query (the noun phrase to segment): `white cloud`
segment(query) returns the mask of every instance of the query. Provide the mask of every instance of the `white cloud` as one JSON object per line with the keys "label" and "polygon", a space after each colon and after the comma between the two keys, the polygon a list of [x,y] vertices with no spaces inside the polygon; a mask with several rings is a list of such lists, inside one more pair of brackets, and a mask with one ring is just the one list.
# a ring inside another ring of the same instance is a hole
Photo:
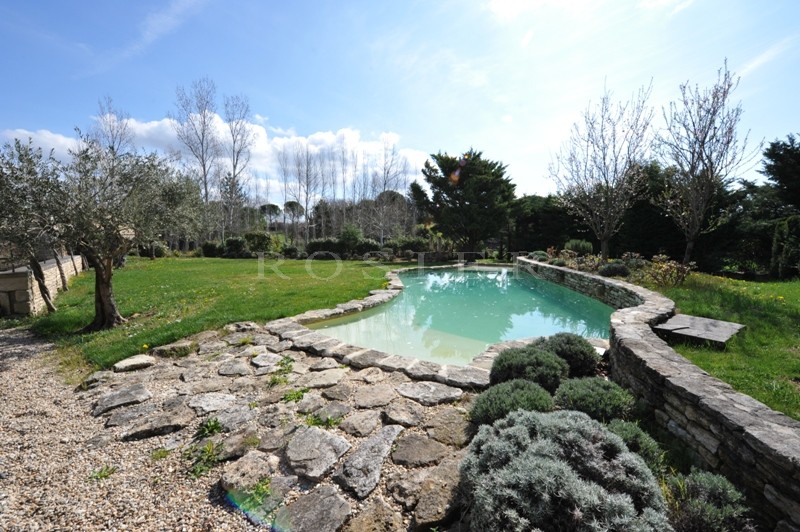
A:
{"label": "white cloud", "polygon": [[638,4],[640,8],[647,10],[669,10],[669,15],[670,17],[684,10],[693,4],[694,0],[641,0]]}
{"label": "white cloud", "polygon": [[13,142],[14,139],[19,139],[25,142],[29,137],[35,146],[40,148],[46,152],[53,150],[54,157],[62,162],[70,159],[69,152],[77,147],[77,143],[75,138],[52,132],[48,130],[40,130],[32,131],[24,129],[7,129],[0,132],[0,137],[4,138],[4,142]]}
{"label": "white cloud", "polygon": [[750,60],[742,67],[736,72],[743,78],[759,68],[775,60],[783,53],[788,50],[797,39],[797,35],[793,35],[782,40],[774,44],[760,54]]}
{"label": "white cloud", "polygon": [[534,34],[533,30],[528,30],[522,38],[520,43],[522,48],[527,48],[529,45],[534,35]]}

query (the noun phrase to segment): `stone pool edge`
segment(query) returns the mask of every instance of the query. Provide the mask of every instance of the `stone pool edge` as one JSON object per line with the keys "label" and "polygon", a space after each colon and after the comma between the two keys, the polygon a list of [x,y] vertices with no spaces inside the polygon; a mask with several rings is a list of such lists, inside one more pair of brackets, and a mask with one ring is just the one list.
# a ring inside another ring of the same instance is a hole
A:
{"label": "stone pool edge", "polygon": [[[387,288],[371,290],[369,296],[339,304],[334,308],[310,310],[298,315],[271,321],[264,324],[267,331],[285,340],[290,340],[294,346],[313,355],[338,359],[342,363],[357,369],[375,367],[388,372],[399,371],[415,380],[432,381],[464,389],[481,390],[489,386],[489,371],[496,356],[507,348],[524,346],[536,338],[528,338],[492,344],[465,366],[447,365],[399,355],[395,355],[372,349],[348,344],[304,326],[311,323],[362,311],[390,301],[399,295],[405,287],[399,277],[402,272],[415,270],[420,267],[405,267],[386,272]],[[427,270],[463,268],[465,264],[424,267]],[[505,267],[515,268],[514,264]],[[471,265],[467,267],[483,267]]]}
{"label": "stone pool edge", "polygon": [[652,326],[662,323],[675,314],[675,303],[662,295],[630,283],[519,257],[517,261],[520,268],[534,275],[603,301],[617,309],[611,316],[610,377],[647,405],[657,424],[682,442],[707,469],[724,475],[743,491],[762,522],[777,532],[800,532],[800,423],[735,390],[728,384],[710,375],[676,352],[652,330]]}

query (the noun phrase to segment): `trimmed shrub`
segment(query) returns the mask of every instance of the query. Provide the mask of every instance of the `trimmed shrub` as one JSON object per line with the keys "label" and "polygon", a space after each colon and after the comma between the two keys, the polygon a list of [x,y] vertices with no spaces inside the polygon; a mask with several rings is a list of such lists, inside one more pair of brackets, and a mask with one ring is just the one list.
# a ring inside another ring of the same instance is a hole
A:
{"label": "trimmed shrub", "polygon": [[532,252],[528,254],[528,258],[531,258],[540,262],[545,262],[547,261],[549,257],[546,251],[538,250]]}
{"label": "trimmed shrub", "polygon": [[575,252],[578,256],[593,254],[593,247],[591,243],[585,240],[579,239],[570,239],[564,244],[564,249]]}
{"label": "trimmed shrub", "polygon": [[490,384],[496,384],[514,379],[522,378],[536,383],[552,394],[559,387],[561,380],[567,378],[569,371],[569,367],[566,361],[551,352],[540,349],[534,346],[508,349],[500,353],[493,362],[490,374]]}
{"label": "trimmed shrub", "polygon": [[549,260],[548,264],[560,267],[566,267],[567,263],[565,259],[559,258],[556,258]]}
{"label": "trimmed shrub", "polygon": [[552,352],[566,361],[569,366],[569,375],[571,378],[588,376],[595,376],[597,373],[597,367],[601,357],[590,343],[584,337],[571,333],[563,332],[552,335],[542,342],[537,344],[539,348]]}
{"label": "trimmed shrub", "polygon": [[630,274],[630,270],[624,263],[612,262],[602,265],[598,270],[598,274],[605,277],[628,277]]}
{"label": "trimmed shrub", "polygon": [[247,248],[247,243],[245,239],[241,237],[232,237],[225,240],[224,258],[250,258],[251,255]]}
{"label": "trimmed shrub", "polygon": [[380,243],[373,239],[368,238],[364,238],[359,241],[356,246],[356,253],[359,255],[366,255],[364,254],[379,252],[381,248]]}
{"label": "trimmed shrub", "polygon": [[725,477],[694,469],[688,476],[677,474],[664,478],[663,489],[667,503],[669,519],[676,532],[724,532],[728,531],[749,532],[757,530],[746,514],[748,510],[744,503],[744,497]]}
{"label": "trimmed shrub", "polygon": [[587,377],[578,379],[569,379],[562,383],[556,391],[554,401],[559,408],[567,410],[578,410],[599,421],[609,421],[616,418],[627,419],[631,414],[635,405],[635,400],[629,392],[613,382],[600,377]]}
{"label": "trimmed shrub", "polygon": [[342,251],[346,253],[354,253],[356,250],[359,242],[363,237],[362,231],[357,226],[350,224],[346,224],[342,229],[339,238],[340,245],[342,246]]}
{"label": "trimmed shrub", "polygon": [[599,423],[578,412],[560,412],[546,413],[515,411],[491,426],[483,425],[470,444],[461,466],[460,502],[472,530],[499,530],[517,532],[536,530],[598,531],[604,530],[670,531],[662,495],[656,480],[641,458],[627,449],[621,439]]}
{"label": "trimmed shrub", "polygon": [[212,258],[221,256],[221,247],[220,243],[212,241],[206,241],[202,243],[201,248],[202,256]]}
{"label": "trimmed shrub", "polygon": [[244,234],[244,238],[248,249],[252,252],[267,252],[272,250],[274,245],[272,237],[270,234],[262,232],[249,232]]}
{"label": "trimmed shrub", "polygon": [[665,455],[658,442],[643,430],[637,423],[626,421],[619,419],[614,419],[608,425],[609,430],[620,437],[624,442],[629,450],[639,455],[644,461],[653,473],[656,478],[661,478],[666,472]]}
{"label": "trimmed shrub", "polygon": [[297,258],[298,254],[298,247],[290,245],[285,245],[282,249],[282,254],[287,258],[293,259]]}
{"label": "trimmed shrub", "polygon": [[479,395],[474,402],[470,412],[470,417],[473,422],[479,425],[490,424],[512,412],[519,409],[533,411],[552,411],[554,407],[552,398],[546,390],[537,384],[523,379],[514,379],[491,387]]}
{"label": "trimmed shrub", "polygon": [[338,239],[330,238],[323,238],[319,239],[311,239],[306,245],[306,251],[309,255],[313,255],[315,253],[320,253],[314,258],[321,258],[322,256],[321,252],[328,252],[328,254],[336,254],[341,256],[343,253],[343,247]]}

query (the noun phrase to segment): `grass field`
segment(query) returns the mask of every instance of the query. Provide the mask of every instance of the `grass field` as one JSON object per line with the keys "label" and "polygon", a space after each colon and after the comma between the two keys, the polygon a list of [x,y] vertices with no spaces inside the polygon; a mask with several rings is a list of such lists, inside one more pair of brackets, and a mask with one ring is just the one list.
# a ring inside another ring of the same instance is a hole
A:
{"label": "grass field", "polygon": [[207,329],[216,329],[235,321],[265,321],[298,314],[310,309],[327,308],[352,299],[365,297],[370,290],[383,287],[387,267],[361,262],[348,262],[316,261],[308,264],[304,261],[264,261],[260,276],[258,260],[206,259],[159,259],[155,261],[132,258],[125,268],[116,271],[113,279],[115,295],[121,314],[129,319],[128,323],[115,329],[81,336],[74,332],[90,322],[93,316],[93,272],[86,273],[73,280],[69,291],[60,294],[56,301],[58,312],[32,320],[32,328],[36,333],[56,341],[69,365],[79,365],[82,359],[96,367],[107,367],[122,359],[146,350],[145,346],[162,345]]}
{"label": "grass field", "polygon": [[678,352],[709,373],[732,385],[736,389],[800,421],[800,281],[760,283],[734,280],[702,274],[692,274],[681,287],[659,290],[674,301],[681,313],[746,324],[746,328],[730,341],[725,351],[684,345],[674,347]]}

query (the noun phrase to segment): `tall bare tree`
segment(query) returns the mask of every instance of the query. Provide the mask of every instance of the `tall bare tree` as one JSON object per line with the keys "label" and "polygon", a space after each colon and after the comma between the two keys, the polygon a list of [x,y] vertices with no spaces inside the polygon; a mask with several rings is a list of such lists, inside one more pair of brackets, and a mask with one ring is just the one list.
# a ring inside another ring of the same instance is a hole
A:
{"label": "tall bare tree", "polygon": [[229,160],[229,166],[221,183],[220,194],[224,210],[224,217],[223,224],[235,231],[236,212],[242,207],[246,198],[244,191],[246,184],[246,171],[249,164],[254,137],[249,125],[250,109],[249,101],[244,95],[224,96],[224,117],[228,131],[228,136],[224,144],[224,150]]}
{"label": "tall bare tree", "polygon": [[216,111],[216,86],[210,78],[202,78],[193,82],[189,92],[180,85],[176,90],[176,111],[170,115],[177,137],[189,152],[196,163],[197,178],[203,192],[203,201],[202,230],[205,238],[210,238],[212,225],[211,208],[211,201],[216,183],[218,159],[221,153],[221,146],[215,125]]}
{"label": "tall bare tree", "polygon": [[[303,213],[307,218],[310,212],[309,208],[318,194],[320,182],[320,175],[318,162],[318,158],[307,141],[304,142],[298,141],[293,145],[293,173],[295,184],[292,195],[295,201],[299,203],[303,206]],[[305,225],[304,238],[306,244],[310,239],[310,225],[307,221]]]}
{"label": "tall bare tree", "polygon": [[686,240],[684,263],[688,263],[691,258],[697,238],[701,233],[713,230],[724,217],[709,212],[715,197],[732,183],[738,170],[750,161],[761,150],[761,142],[752,150],[747,149],[749,133],[740,141],[737,130],[743,112],[740,102],[734,105],[730,100],[740,80],[727,69],[727,61],[719,71],[716,83],[710,88],[701,89],[696,84],[693,88],[688,82],[680,85],[681,98],[663,109],[665,127],[657,137],[658,150],[666,165],[674,166],[677,170],[666,183],[665,192],[656,200],[684,233]]}
{"label": "tall bare tree", "polygon": [[550,166],[550,174],[558,186],[560,200],[566,208],[585,222],[600,241],[602,259],[608,259],[610,239],[619,231],[625,213],[640,195],[645,177],[643,166],[650,143],[650,126],[654,111],[646,104],[652,90],[650,86],[639,90],[629,101],[619,103],[612,101],[611,94],[607,89],[597,106],[589,106],[583,115],[583,120],[574,124],[570,136]]}
{"label": "tall bare tree", "polygon": [[407,178],[409,171],[409,165],[407,159],[398,152],[395,144],[384,138],[382,149],[372,174],[371,187],[374,211],[371,217],[381,245],[383,245],[387,232],[392,233],[391,228],[398,224],[398,213],[401,217],[406,203],[400,194],[389,194],[401,190],[405,190],[407,186]]}
{"label": "tall bare tree", "polygon": [[[287,146],[284,142],[280,147],[275,147],[275,155],[278,162],[279,170],[281,178],[283,203],[284,205],[290,201],[290,186],[292,174],[290,159],[290,154]],[[284,207],[283,214],[284,241],[287,242],[288,238],[287,212]]]}

